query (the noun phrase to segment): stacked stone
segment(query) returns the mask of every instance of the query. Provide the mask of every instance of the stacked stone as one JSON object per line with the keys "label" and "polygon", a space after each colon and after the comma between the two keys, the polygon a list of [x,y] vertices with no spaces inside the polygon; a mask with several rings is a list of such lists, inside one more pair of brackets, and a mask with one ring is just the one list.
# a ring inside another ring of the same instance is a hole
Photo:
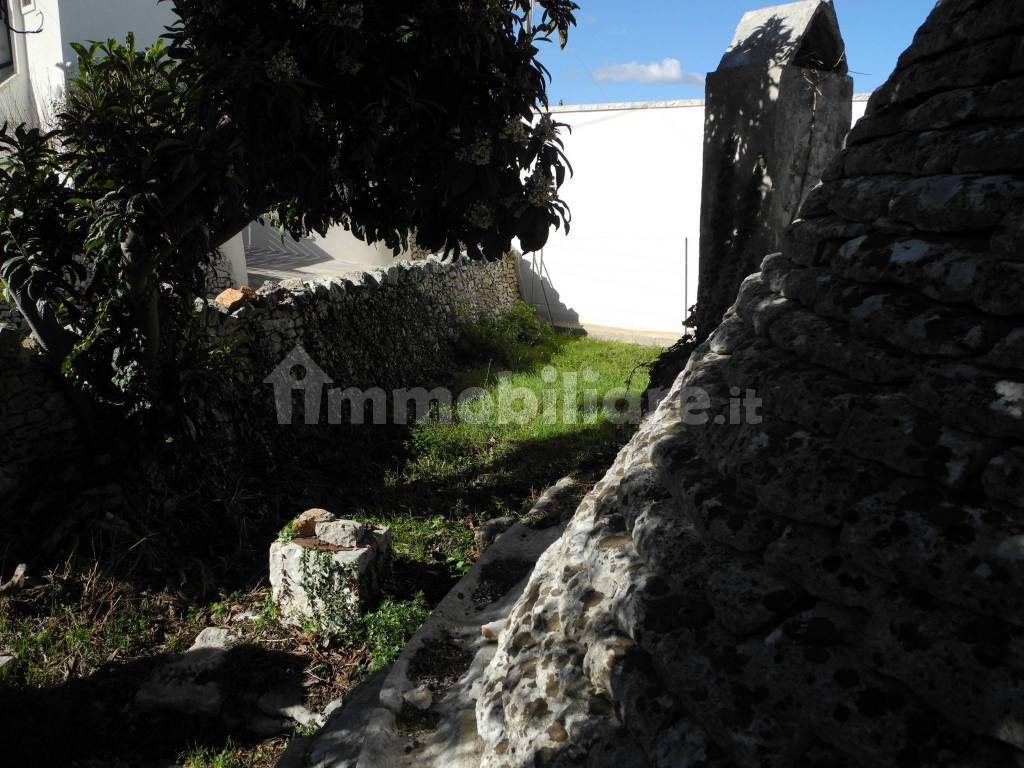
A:
{"label": "stacked stone", "polygon": [[[945,0],[928,20],[790,231],[785,252],[766,258],[761,272],[747,279],[720,327],[695,353],[670,394],[580,508],[563,538],[545,554],[511,617],[485,678],[477,712],[486,766],[865,766],[1024,766],[1024,218],[1024,4],[1014,0]],[[729,402],[749,388],[764,398],[760,424]],[[710,397],[710,409],[680,407],[697,387]]]}
{"label": "stacked stone", "polygon": [[5,301],[1,296],[0,298],[0,325],[7,325],[27,335],[29,332],[28,326],[20,313],[14,305]]}
{"label": "stacked stone", "polygon": [[75,417],[59,386],[42,364],[35,352],[26,346],[26,338],[19,329],[0,323],[0,453],[0,503],[15,494],[23,480],[45,469],[46,476],[52,476],[53,468],[61,466],[61,461],[80,454],[81,445],[77,438]]}
{"label": "stacked stone", "polygon": [[[242,338],[251,341],[244,350],[265,376],[299,343],[340,387],[380,387],[423,386],[449,371],[453,346],[459,335],[461,322],[472,322],[512,310],[520,296],[513,256],[498,261],[483,263],[462,260],[445,262],[434,258],[413,262],[399,262],[384,269],[337,278],[322,278],[306,282],[295,279],[263,285],[254,300],[229,313],[214,304],[207,318],[213,338],[223,340]],[[261,375],[255,383],[262,394],[266,394]]]}
{"label": "stacked stone", "polygon": [[[514,259],[511,255],[502,260],[483,264],[469,261],[442,262],[435,258],[411,263],[400,262],[382,270],[339,278],[269,283],[258,292],[246,291],[235,308],[206,304],[201,318],[210,346],[227,345],[246,362],[238,364],[235,378],[222,377],[218,391],[211,391],[203,414],[191,414],[203,430],[213,426],[219,441],[210,444],[211,453],[225,447],[236,448],[231,441],[271,441],[277,438],[273,396],[263,379],[300,343],[340,387],[385,388],[425,386],[449,373],[462,322],[495,316],[512,309],[520,297]],[[31,478],[39,478],[38,467],[45,463],[51,472],[62,470],[80,454],[82,444],[73,412],[58,384],[48,373],[36,353],[22,346],[28,330],[15,309],[0,302],[0,491],[1,506]]]}

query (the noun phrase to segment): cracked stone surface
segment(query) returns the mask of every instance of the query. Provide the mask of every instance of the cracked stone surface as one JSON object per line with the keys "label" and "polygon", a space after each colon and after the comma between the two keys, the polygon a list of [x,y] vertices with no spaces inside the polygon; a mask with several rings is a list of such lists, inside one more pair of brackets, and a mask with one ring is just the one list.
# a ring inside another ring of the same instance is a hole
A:
{"label": "cracked stone surface", "polygon": [[[579,507],[561,538],[542,556],[499,636],[493,659],[482,673],[476,715],[483,768],[550,766],[689,768],[1024,766],[1024,281],[1024,3],[1007,0],[946,0],[938,5],[794,222],[782,248],[747,278],[719,328],[696,350],[670,393]],[[728,419],[734,389],[754,389],[762,399],[761,421]],[[683,406],[697,386],[709,396],[706,421],[691,420]]]}
{"label": "cracked stone surface", "polygon": [[229,651],[238,641],[237,637],[224,628],[209,627],[200,632],[193,644],[182,656],[155,670],[144,682],[136,693],[135,705],[144,710],[166,710],[206,716],[215,716],[220,714],[224,701],[222,686],[212,677],[225,663]]}
{"label": "cracked stone surface", "polygon": [[511,608],[522,591],[538,557],[561,536],[567,518],[587,488],[576,480],[566,479],[549,488],[522,522],[513,523],[495,538],[479,560],[440,603],[392,666],[361,685],[335,710],[322,730],[308,743],[292,749],[287,765],[303,765],[312,768],[473,768],[479,764],[483,743],[477,732],[475,714],[481,676],[496,651],[495,641]]}

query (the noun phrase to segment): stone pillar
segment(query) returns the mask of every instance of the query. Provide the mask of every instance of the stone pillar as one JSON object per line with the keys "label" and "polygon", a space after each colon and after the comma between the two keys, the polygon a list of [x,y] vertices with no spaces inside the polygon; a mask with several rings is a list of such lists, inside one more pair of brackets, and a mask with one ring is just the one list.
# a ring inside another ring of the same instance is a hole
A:
{"label": "stone pillar", "polygon": [[852,80],[847,74],[845,49],[832,3],[812,0],[751,11],[744,16],[716,72],[707,75],[697,326],[698,341],[703,341],[719,323],[745,277],[757,271],[764,256],[779,250],[781,236],[811,189],[820,181],[827,164],[840,149],[852,121]]}

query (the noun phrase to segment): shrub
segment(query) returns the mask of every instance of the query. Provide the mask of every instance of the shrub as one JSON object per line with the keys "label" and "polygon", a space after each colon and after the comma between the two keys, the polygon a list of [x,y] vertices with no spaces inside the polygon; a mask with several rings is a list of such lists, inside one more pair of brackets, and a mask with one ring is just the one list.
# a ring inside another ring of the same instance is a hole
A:
{"label": "shrub", "polygon": [[520,300],[514,308],[496,317],[489,317],[474,321],[462,320],[461,327],[460,353],[468,360],[489,362],[496,365],[517,368],[523,364],[525,357],[524,348],[542,346],[553,337],[554,331],[550,325],[536,316],[532,308]]}

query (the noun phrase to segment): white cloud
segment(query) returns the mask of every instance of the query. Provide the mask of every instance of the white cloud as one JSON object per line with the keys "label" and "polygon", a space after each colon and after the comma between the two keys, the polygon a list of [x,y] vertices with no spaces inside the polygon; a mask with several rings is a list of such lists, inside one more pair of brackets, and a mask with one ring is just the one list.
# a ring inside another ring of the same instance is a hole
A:
{"label": "white cloud", "polygon": [[678,84],[703,85],[705,78],[701,75],[685,72],[679,60],[672,58],[666,58],[661,61],[648,63],[631,62],[601,67],[593,71],[593,79],[598,82],[637,82],[651,84]]}

